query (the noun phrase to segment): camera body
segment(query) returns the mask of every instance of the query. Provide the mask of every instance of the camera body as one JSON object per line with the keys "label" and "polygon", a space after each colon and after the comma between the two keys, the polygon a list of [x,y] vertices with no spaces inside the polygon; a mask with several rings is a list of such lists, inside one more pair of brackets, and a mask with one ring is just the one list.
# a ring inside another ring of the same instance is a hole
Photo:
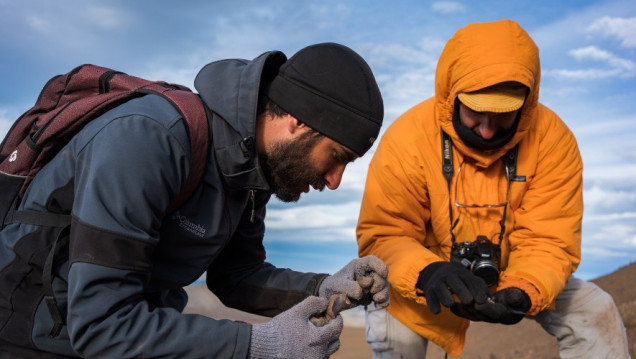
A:
{"label": "camera body", "polygon": [[483,279],[489,287],[496,284],[499,280],[500,268],[501,249],[499,245],[495,245],[486,236],[478,236],[474,242],[467,242],[453,243],[451,250],[451,262],[456,262],[461,264],[468,269],[475,275]]}

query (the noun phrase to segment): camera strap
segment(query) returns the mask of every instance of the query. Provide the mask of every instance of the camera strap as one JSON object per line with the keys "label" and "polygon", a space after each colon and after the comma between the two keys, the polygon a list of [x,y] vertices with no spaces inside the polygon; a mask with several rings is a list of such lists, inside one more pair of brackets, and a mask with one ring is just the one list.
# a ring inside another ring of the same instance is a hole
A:
{"label": "camera strap", "polygon": [[455,244],[456,240],[453,230],[454,226],[452,205],[451,202],[451,183],[453,175],[454,170],[453,159],[452,142],[448,134],[441,129],[442,151],[442,172],[446,180],[449,197],[448,204],[450,223],[449,232],[450,232],[452,244]]}
{"label": "camera strap", "polygon": [[[442,171],[447,183],[449,198],[448,202],[449,210],[450,227],[449,229],[453,245],[456,241],[453,229],[458,223],[459,217],[454,222],[451,198],[451,184],[454,171],[452,141],[449,135],[441,129],[441,135],[442,147],[441,151],[442,157]],[[516,168],[518,153],[518,144],[506,153],[505,158],[505,165],[504,169],[507,182],[506,197],[506,202],[508,201],[511,181],[526,181],[524,176],[516,177]],[[499,245],[502,242],[505,231],[505,224],[508,204],[503,209],[502,219],[500,221]]]}

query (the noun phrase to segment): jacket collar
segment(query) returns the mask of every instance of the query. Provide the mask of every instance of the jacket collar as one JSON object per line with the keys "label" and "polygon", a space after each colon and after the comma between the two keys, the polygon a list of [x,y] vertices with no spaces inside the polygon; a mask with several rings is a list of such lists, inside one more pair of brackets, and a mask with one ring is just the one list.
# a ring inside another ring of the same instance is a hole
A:
{"label": "jacket collar", "polygon": [[210,161],[215,160],[228,188],[233,190],[244,189],[252,189],[270,191],[270,186],[267,182],[259,164],[256,146],[256,117],[259,93],[263,86],[271,81],[281,64],[287,60],[283,52],[271,51],[263,54],[251,61],[238,59],[223,60],[208,64],[200,71],[195,80],[195,87],[206,106],[213,112],[211,123],[212,140],[213,146]]}

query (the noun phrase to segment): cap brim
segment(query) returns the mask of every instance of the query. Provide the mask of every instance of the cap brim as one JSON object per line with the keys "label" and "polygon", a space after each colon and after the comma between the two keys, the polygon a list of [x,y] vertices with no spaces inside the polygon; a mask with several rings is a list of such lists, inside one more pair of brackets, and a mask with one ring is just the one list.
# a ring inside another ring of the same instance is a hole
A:
{"label": "cap brim", "polygon": [[465,105],[474,111],[481,112],[489,112],[500,113],[511,112],[517,110],[523,106],[525,99],[525,90],[511,91],[504,91],[492,89],[487,89],[469,93],[460,93],[458,96],[459,100]]}

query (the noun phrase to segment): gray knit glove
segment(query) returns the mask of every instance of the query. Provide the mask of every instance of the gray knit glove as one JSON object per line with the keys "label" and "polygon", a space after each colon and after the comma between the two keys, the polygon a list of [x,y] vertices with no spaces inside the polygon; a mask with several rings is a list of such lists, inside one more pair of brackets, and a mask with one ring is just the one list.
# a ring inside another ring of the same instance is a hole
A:
{"label": "gray knit glove", "polygon": [[388,273],[388,268],[384,262],[375,256],[371,255],[362,258],[354,259],[339,271],[333,275],[326,277],[321,284],[318,293],[320,297],[327,298],[334,294],[344,293],[350,298],[352,302],[358,305],[367,305],[374,301],[378,307],[386,307],[389,303],[389,287],[387,279]]}
{"label": "gray knit glove", "polygon": [[328,299],[313,296],[307,298],[290,309],[274,317],[271,321],[261,324],[252,325],[251,341],[247,359],[281,359],[290,358],[323,359],[333,354],[340,346],[339,337],[343,328],[343,321],[340,315],[321,327],[317,327],[309,321],[310,317],[325,312],[328,304]]}

